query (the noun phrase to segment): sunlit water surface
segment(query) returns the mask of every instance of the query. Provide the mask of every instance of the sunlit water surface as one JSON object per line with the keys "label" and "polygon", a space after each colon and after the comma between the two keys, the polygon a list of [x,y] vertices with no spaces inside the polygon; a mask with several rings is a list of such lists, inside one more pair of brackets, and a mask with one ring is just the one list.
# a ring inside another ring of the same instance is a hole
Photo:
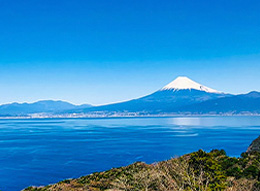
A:
{"label": "sunlit water surface", "polygon": [[238,156],[247,149],[248,145],[260,134],[260,117],[177,117],[175,118],[141,118],[97,119],[72,119],[16,120],[0,120],[0,190],[5,191],[15,191],[20,190],[31,185],[44,185],[57,182],[67,178],[74,178],[94,172],[130,164],[136,161],[142,161],[150,163],[167,159],[178,156],[201,149],[208,151],[212,149],[225,149],[228,155],[234,156]]}

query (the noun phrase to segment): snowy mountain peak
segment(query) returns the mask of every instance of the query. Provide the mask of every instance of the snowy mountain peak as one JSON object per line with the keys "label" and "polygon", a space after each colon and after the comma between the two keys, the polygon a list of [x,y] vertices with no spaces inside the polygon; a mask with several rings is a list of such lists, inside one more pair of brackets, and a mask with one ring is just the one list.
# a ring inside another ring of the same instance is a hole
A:
{"label": "snowy mountain peak", "polygon": [[200,84],[196,82],[195,82],[187,77],[183,76],[180,76],[170,83],[161,89],[162,90],[171,90],[175,91],[182,90],[189,90],[193,89],[203,91],[210,93],[222,93],[218,91],[207,87]]}

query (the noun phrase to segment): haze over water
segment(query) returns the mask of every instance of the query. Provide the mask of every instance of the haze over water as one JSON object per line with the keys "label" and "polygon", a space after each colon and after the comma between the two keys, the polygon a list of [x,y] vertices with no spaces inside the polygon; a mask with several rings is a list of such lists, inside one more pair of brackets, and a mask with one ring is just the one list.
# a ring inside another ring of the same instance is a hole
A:
{"label": "haze over water", "polygon": [[55,119],[33,120],[0,120],[0,189],[3,191],[13,191],[20,190],[31,185],[44,185],[57,182],[67,178],[74,178],[94,172],[99,171],[107,170],[113,167],[128,165],[136,161],[143,161],[149,163],[168,159],[172,157],[178,156],[201,149],[208,151],[212,149],[225,149],[228,155],[233,156],[239,156],[260,133],[260,117],[174,117],[172,118],[125,118],[103,119]]}

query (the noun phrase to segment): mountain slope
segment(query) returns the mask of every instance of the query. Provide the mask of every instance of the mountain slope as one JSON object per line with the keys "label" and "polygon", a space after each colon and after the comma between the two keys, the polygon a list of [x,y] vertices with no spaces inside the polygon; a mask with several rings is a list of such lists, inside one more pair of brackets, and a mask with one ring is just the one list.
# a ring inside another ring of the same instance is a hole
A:
{"label": "mountain slope", "polygon": [[179,112],[186,112],[202,114],[212,113],[219,114],[227,113],[234,114],[245,114],[249,113],[254,114],[260,113],[260,92],[254,92],[256,91],[245,94],[237,95],[210,100],[200,103],[190,105],[179,108]]}
{"label": "mountain slope", "polygon": [[180,107],[213,99],[229,96],[229,95],[222,93],[202,85],[195,82],[186,77],[179,77],[161,89],[149,95],[136,99],[124,102],[95,107],[85,109],[77,110],[72,110],[71,112],[77,113],[95,112],[99,111],[114,112],[139,112],[158,113],[168,111],[176,111],[176,109]]}

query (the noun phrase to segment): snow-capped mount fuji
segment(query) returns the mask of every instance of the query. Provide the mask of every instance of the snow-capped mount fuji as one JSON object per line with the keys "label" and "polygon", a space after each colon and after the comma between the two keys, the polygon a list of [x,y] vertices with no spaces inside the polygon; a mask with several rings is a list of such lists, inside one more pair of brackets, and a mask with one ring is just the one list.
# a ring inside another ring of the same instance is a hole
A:
{"label": "snow-capped mount fuji", "polygon": [[186,77],[179,77],[164,87],[153,93],[143,97],[124,102],[95,107],[79,111],[77,111],[82,113],[89,112],[141,112],[155,114],[159,113],[178,112],[179,108],[187,105],[199,103],[209,100],[227,96],[228,95],[202,85],[198,83],[193,81]]}
{"label": "snow-capped mount fuji", "polygon": [[191,89],[203,91],[210,93],[222,93],[218,91],[207,87],[196,82],[195,82],[187,77],[183,76],[179,76],[181,77],[178,77],[173,81],[167,85],[162,88],[161,90],[171,90],[175,91],[184,90],[193,90]]}

